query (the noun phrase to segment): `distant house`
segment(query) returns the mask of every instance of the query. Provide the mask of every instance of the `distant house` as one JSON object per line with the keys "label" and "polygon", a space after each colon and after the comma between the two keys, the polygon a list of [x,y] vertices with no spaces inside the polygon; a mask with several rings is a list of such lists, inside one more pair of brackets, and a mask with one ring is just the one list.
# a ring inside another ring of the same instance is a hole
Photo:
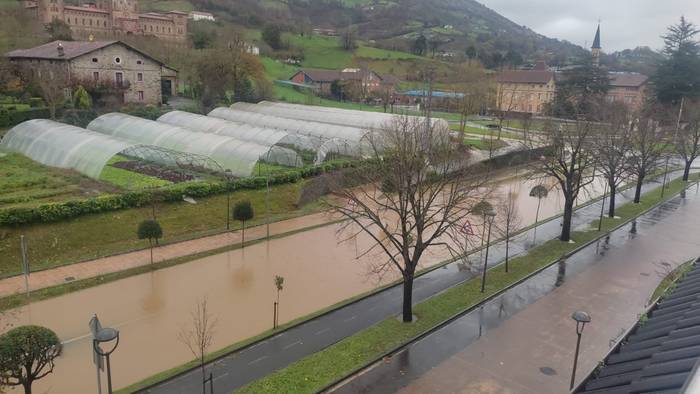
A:
{"label": "distant house", "polygon": [[343,82],[354,86],[361,89],[368,94],[374,93],[383,89],[387,89],[392,92],[399,82],[397,78],[391,75],[378,73],[370,70],[366,70],[355,68],[349,68],[341,70],[301,69],[289,79],[295,83],[313,86],[320,91],[326,93],[330,93],[333,82]]}
{"label": "distant house", "polygon": [[188,16],[189,19],[195,21],[199,21],[201,20],[214,22],[215,18],[213,14],[207,12],[199,11],[191,11]]}
{"label": "distant house", "polygon": [[610,89],[607,94],[606,99],[611,102],[621,102],[633,110],[639,109],[642,105],[645,98],[648,81],[648,77],[642,74],[629,72],[609,72],[608,76],[610,79]]}
{"label": "distant house", "polygon": [[496,78],[497,85],[496,100],[496,106],[499,111],[510,112],[519,112],[535,114],[541,114],[544,109],[544,105],[552,100],[554,97],[556,85],[555,76],[555,72],[549,70],[544,62],[540,62],[531,70],[511,70],[500,73]]}
{"label": "distant house", "polygon": [[121,100],[126,103],[161,104],[164,96],[169,96],[177,91],[177,71],[149,55],[121,41],[54,41],[34,48],[14,50],[5,55],[12,63],[17,64],[22,72],[26,72],[35,77],[55,79],[70,87],[81,83],[87,87],[94,85],[113,87],[122,94]]}
{"label": "distant house", "polygon": [[338,34],[336,30],[335,29],[327,28],[315,28],[311,30],[314,34],[326,36],[337,36]]}

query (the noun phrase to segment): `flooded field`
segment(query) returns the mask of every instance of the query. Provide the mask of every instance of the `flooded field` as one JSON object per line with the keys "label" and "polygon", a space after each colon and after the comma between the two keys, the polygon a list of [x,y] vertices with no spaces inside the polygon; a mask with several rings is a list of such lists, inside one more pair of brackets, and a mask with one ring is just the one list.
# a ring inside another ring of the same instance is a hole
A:
{"label": "flooded field", "polygon": [[[392,274],[381,278],[368,274],[373,256],[355,257],[371,244],[368,237],[338,244],[337,225],[330,225],[236,250],[40,302],[12,311],[7,317],[14,325],[37,324],[54,329],[64,343],[63,355],[56,361],[55,373],[35,383],[36,392],[63,393],[86,393],[95,391],[95,371],[92,359],[88,322],[93,314],[97,313],[105,326],[117,327],[121,333],[121,342],[112,357],[113,382],[115,387],[123,387],[158,372],[181,364],[193,358],[186,346],[177,340],[178,332],[192,325],[190,314],[198,300],[206,297],[216,324],[212,349],[218,349],[271,328],[273,300],[277,297],[273,279],[276,274],[285,277],[285,286],[281,294],[280,323],[300,317],[372,289],[395,278]],[[532,180],[513,179],[498,184],[498,193],[512,192],[516,194],[523,227],[533,223],[538,199],[529,196],[530,189],[540,182]],[[545,218],[557,214],[563,209],[560,192],[555,188],[541,203],[539,218]],[[448,256],[445,251],[435,251],[424,256],[424,267],[438,263]],[[595,196],[603,188],[597,185],[581,201]]]}

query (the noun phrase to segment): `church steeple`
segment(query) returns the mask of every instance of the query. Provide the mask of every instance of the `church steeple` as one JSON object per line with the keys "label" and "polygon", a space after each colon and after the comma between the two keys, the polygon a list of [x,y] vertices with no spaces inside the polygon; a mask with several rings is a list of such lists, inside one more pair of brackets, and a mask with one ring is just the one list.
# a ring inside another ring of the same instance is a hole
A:
{"label": "church steeple", "polygon": [[595,66],[599,66],[600,62],[601,49],[600,38],[600,24],[599,22],[597,28],[591,49],[592,61]]}

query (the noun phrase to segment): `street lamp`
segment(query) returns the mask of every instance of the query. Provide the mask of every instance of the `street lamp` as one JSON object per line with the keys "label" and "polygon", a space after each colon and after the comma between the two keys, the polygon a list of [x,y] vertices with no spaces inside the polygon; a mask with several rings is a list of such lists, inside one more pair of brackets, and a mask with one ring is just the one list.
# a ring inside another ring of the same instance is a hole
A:
{"label": "street lamp", "polygon": [[230,169],[226,169],[224,172],[226,179],[227,200],[226,229],[230,231],[230,222],[231,212],[230,208],[231,182],[232,173]]}
{"label": "street lamp", "polygon": [[486,274],[489,251],[491,233],[491,229],[495,216],[496,218],[496,214],[492,209],[484,212],[484,216],[487,218],[489,226],[488,227],[488,234],[486,244],[486,251],[482,276],[481,289],[481,293],[484,293],[485,289]]}
{"label": "street lamp", "polygon": [[587,312],[581,311],[577,311],[572,314],[572,319],[576,321],[576,326],[577,340],[574,358],[573,368],[571,378],[570,386],[570,390],[572,390],[574,386],[576,370],[577,368],[577,362],[579,351],[582,333],[585,325],[591,321],[591,317]]}
{"label": "street lamp", "polygon": [[[95,314],[89,322],[89,326],[93,335],[93,354],[95,362],[97,366],[97,373],[98,393],[101,393],[100,370],[102,367],[102,357],[105,357],[106,361],[108,384],[108,393],[112,394],[113,390],[112,388],[111,373],[110,356],[116,349],[119,343],[119,331],[113,328],[106,327],[102,327],[96,314]],[[109,351],[103,351],[100,345],[112,342],[114,341],[114,344]]]}

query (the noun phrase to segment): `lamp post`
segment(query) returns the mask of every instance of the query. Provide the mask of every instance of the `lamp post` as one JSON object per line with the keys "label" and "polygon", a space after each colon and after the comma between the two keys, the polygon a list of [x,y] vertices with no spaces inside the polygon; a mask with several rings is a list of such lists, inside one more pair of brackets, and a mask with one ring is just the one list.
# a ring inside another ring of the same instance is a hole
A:
{"label": "lamp post", "polygon": [[485,254],[483,270],[482,275],[481,289],[481,293],[484,293],[485,289],[486,274],[488,261],[489,251],[491,232],[491,228],[496,214],[493,210],[488,210],[484,214],[488,221],[488,232],[486,244],[486,254]]}
{"label": "lamp post", "polygon": [[572,373],[571,378],[570,386],[570,390],[572,390],[574,386],[579,351],[582,333],[585,325],[591,321],[591,318],[589,314],[583,311],[576,311],[571,316],[574,321],[576,321],[576,327],[577,339]]}
{"label": "lamp post", "polygon": [[232,174],[230,169],[226,169],[224,172],[226,179],[227,201],[226,225],[226,229],[230,231],[230,224],[231,212],[230,207],[231,183],[231,178]]}
{"label": "lamp post", "polygon": [[[93,349],[96,362],[98,367],[97,371],[98,383],[98,392],[101,392],[100,374],[100,370],[102,366],[101,359],[103,356],[106,361],[108,388],[108,393],[112,394],[113,391],[112,386],[111,373],[110,356],[116,349],[119,343],[119,331],[113,328],[106,327],[102,328],[96,314],[95,314],[91,320],[89,325],[93,334]],[[106,344],[111,342],[115,342],[109,351],[105,351],[99,346],[102,344]]]}

